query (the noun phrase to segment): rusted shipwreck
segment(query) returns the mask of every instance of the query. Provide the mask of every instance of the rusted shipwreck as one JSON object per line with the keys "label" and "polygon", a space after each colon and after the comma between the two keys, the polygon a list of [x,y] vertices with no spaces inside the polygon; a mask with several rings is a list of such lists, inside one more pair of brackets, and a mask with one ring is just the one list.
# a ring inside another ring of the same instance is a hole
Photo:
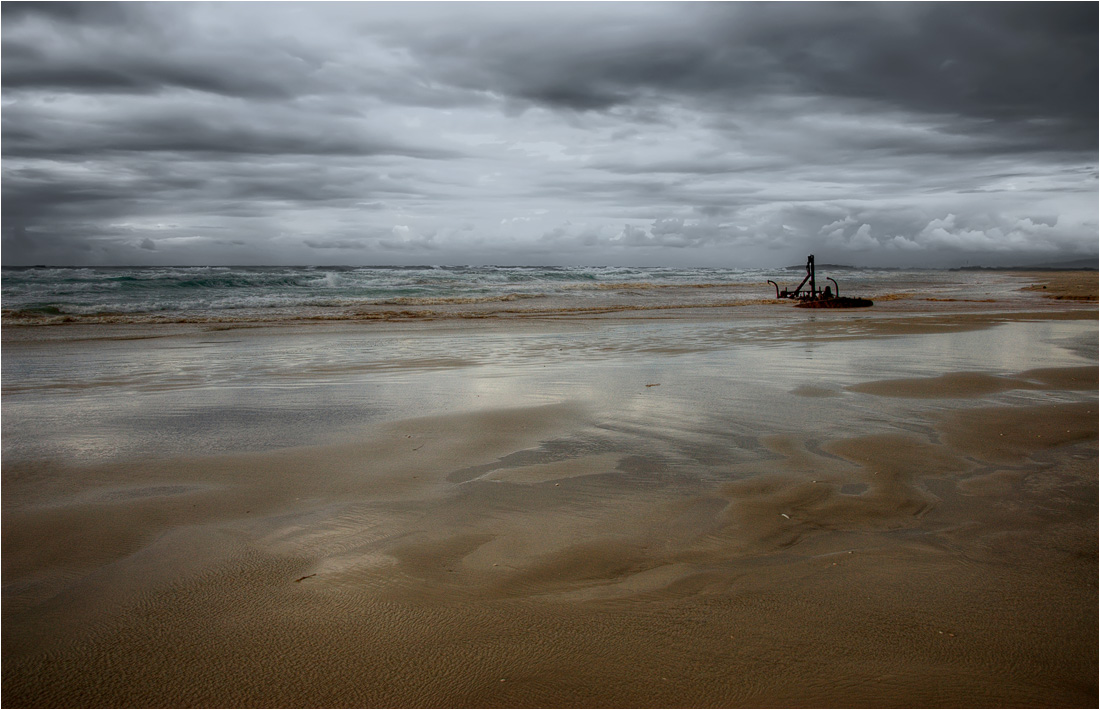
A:
{"label": "rusted shipwreck", "polygon": [[[828,281],[832,282],[832,287],[826,285],[822,291],[817,288],[814,261],[814,255],[809,255],[806,270],[806,276],[802,281],[793,291],[786,288],[780,290],[780,286],[774,281],[768,280],[776,289],[776,298],[797,300],[796,307],[807,308],[852,308],[869,307],[873,305],[873,301],[867,298],[857,297],[839,296],[839,285],[834,279],[827,277]],[[810,288],[805,288],[808,282]]]}

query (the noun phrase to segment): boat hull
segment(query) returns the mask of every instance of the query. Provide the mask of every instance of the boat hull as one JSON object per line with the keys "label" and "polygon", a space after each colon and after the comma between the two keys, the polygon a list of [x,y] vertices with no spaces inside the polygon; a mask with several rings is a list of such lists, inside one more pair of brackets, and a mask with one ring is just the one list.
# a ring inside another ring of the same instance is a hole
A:
{"label": "boat hull", "polygon": [[869,307],[873,305],[873,301],[869,299],[848,297],[836,297],[827,299],[807,300],[796,304],[796,307],[803,308],[856,308]]}

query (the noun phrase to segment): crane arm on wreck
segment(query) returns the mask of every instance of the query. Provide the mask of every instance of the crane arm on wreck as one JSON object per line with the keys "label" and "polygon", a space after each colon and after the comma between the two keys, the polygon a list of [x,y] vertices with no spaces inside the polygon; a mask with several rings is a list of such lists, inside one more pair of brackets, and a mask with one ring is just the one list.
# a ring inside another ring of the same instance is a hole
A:
{"label": "crane arm on wreck", "polygon": [[[839,295],[839,286],[834,279],[827,277],[832,283],[836,290],[828,286],[821,290],[817,289],[814,256],[810,255],[807,260],[806,275],[800,284],[792,291],[785,288],[781,291],[779,286],[776,282],[771,280],[766,281],[776,287],[776,299],[785,299],[798,300],[797,307],[808,308],[847,308],[868,307],[873,305],[873,300],[857,297],[843,297]],[[809,281],[809,289],[803,289]]]}

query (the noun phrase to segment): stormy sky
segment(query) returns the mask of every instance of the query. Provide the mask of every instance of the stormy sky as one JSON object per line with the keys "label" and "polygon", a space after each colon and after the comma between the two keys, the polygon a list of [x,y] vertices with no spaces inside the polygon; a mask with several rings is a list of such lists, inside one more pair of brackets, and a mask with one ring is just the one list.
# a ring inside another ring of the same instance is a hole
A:
{"label": "stormy sky", "polygon": [[810,252],[821,262],[892,266],[995,265],[1071,259],[1096,254],[1098,235],[1098,7],[1096,3],[33,3],[2,3],[2,256],[4,264],[586,264],[696,266],[776,266],[799,263]]}

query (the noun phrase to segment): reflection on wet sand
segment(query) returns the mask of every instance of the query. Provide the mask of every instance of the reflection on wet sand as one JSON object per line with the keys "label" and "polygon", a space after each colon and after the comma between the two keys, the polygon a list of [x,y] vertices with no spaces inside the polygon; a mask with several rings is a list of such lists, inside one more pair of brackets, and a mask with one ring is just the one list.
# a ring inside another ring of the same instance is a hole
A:
{"label": "reflection on wet sand", "polygon": [[[898,327],[875,338],[855,321],[825,320],[825,330],[863,331],[822,342],[807,322],[780,324],[791,332],[766,344],[744,333],[769,331],[762,325],[667,322],[483,333],[482,337],[398,332],[376,340],[334,331],[252,337],[205,351],[210,368],[198,385],[151,393],[135,383],[106,385],[94,400],[60,398],[56,387],[5,388],[5,417],[30,411],[74,442],[91,424],[132,439],[103,445],[84,461],[63,446],[27,443],[28,430],[5,420],[4,512],[4,701],[13,705],[605,706],[1080,705],[1096,699],[1097,399],[1094,319],[1005,323],[966,330]],[[218,441],[194,427],[170,456],[133,432],[134,416],[170,423],[167,405],[223,417]],[[211,395],[236,389],[268,405],[270,432],[257,451],[240,450],[238,403]],[[370,347],[434,363],[449,342],[454,360],[440,368],[335,368]],[[81,412],[75,402],[98,403],[87,420],[64,422]],[[272,379],[273,369],[293,374],[295,360],[307,375]],[[989,359],[988,345],[1014,347]],[[629,353],[632,334],[648,346]]]}

